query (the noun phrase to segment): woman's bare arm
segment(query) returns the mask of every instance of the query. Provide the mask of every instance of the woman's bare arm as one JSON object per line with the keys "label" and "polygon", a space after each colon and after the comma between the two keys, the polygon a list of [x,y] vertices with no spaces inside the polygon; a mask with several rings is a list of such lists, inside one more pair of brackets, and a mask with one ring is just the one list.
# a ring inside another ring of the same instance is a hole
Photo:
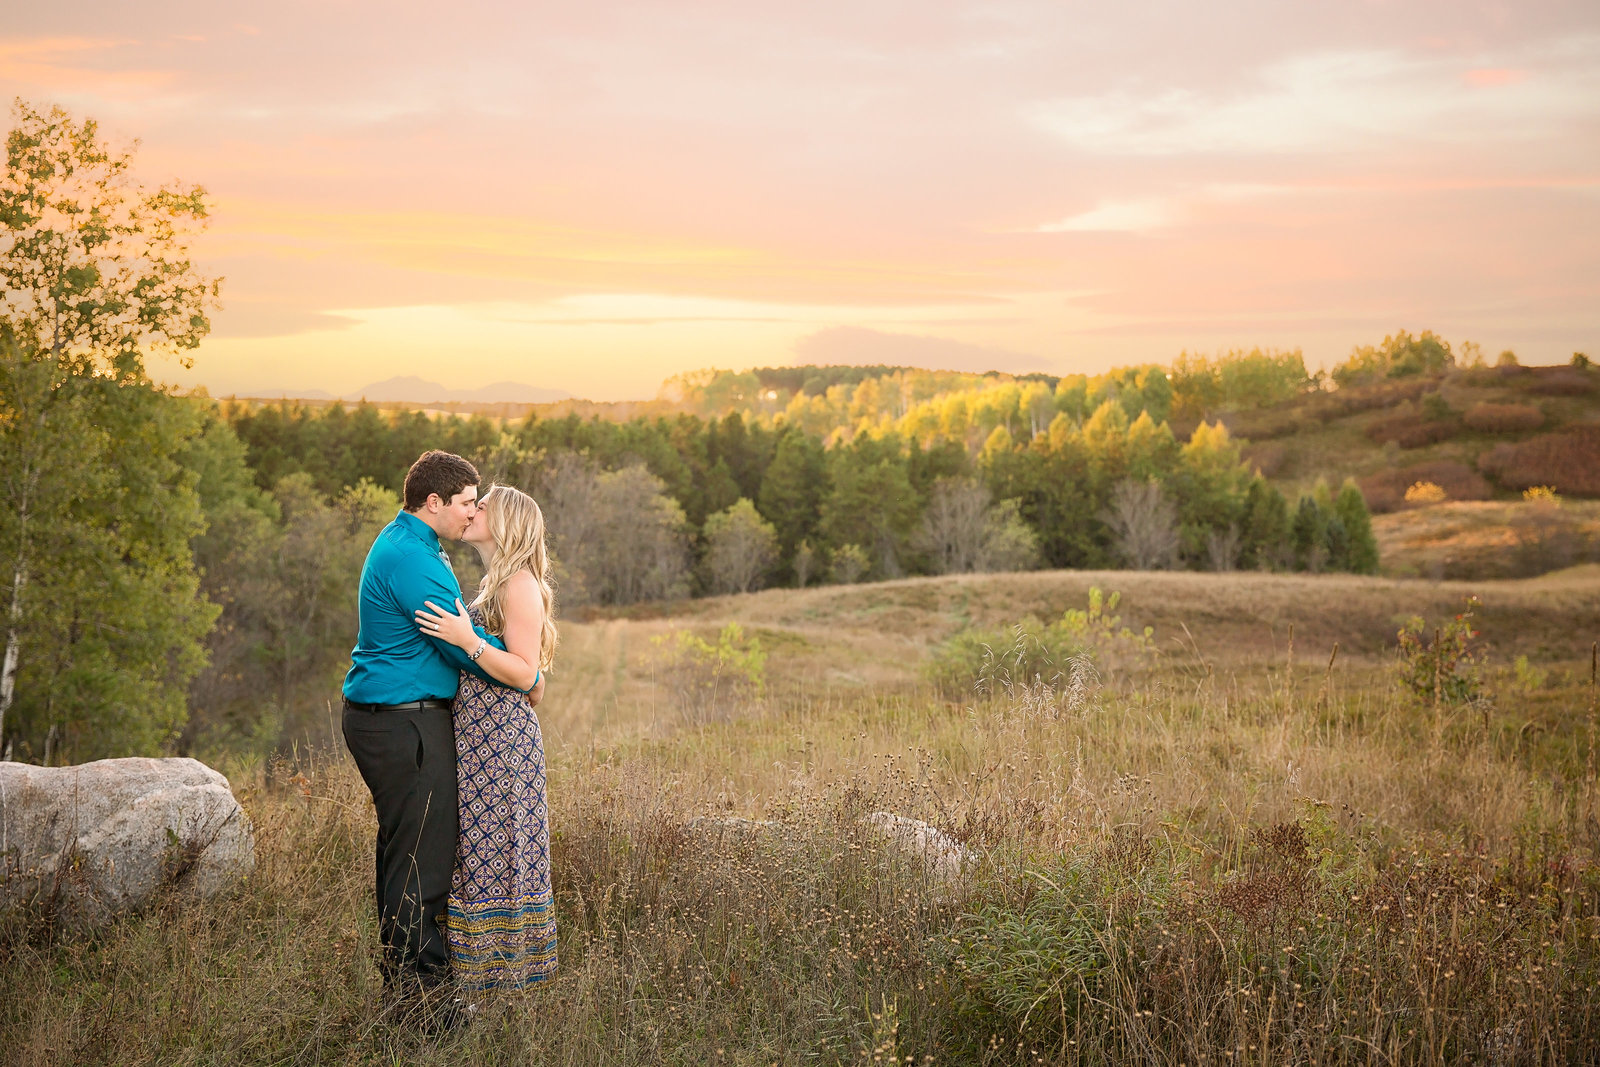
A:
{"label": "woman's bare arm", "polygon": [[[538,584],[531,573],[522,571],[510,578],[504,589],[503,598],[504,629],[502,636],[507,648],[505,655],[518,657],[533,669],[526,674],[527,682],[519,688],[531,686],[537,677],[539,684],[529,698],[535,703],[543,695],[543,674],[535,669],[540,662],[544,617],[544,607]],[[485,650],[484,657],[497,650],[490,648]]]}
{"label": "woman's bare arm", "polygon": [[[543,693],[543,677],[538,668],[543,621],[543,605],[536,582],[530,573],[522,572],[512,578],[505,587],[503,605],[505,651],[486,645],[477,661],[484,672],[503,684],[529,692],[531,702],[537,704]],[[457,614],[452,614],[429,601],[415,615],[420,630],[471,652],[476,649],[480,641],[461,602],[456,600]]]}

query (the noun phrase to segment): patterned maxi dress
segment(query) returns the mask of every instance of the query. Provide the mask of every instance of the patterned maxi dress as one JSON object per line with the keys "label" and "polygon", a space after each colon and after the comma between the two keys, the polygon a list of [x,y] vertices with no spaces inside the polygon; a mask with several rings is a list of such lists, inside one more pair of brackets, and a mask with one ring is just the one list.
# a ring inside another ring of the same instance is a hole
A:
{"label": "patterned maxi dress", "polygon": [[524,694],[463,672],[453,711],[458,767],[459,845],[448,905],[447,925],[453,973],[470,988],[516,988],[553,976],[557,965],[555,920],[552,896],[545,767],[539,720]]}

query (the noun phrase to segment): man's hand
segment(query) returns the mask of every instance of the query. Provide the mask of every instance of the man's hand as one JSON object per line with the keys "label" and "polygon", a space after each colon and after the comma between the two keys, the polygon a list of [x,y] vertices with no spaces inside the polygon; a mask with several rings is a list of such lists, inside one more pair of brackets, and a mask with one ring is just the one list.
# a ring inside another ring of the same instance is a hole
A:
{"label": "man's hand", "polygon": [[527,699],[531,706],[537,706],[541,701],[544,694],[546,678],[544,672],[540,671],[539,680],[536,686],[528,692]]}

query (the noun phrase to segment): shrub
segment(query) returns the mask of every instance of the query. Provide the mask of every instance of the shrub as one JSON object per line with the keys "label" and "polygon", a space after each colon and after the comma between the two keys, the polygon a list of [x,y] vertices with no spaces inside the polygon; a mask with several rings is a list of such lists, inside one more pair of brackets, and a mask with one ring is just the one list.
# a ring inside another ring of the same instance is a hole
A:
{"label": "shrub", "polygon": [[[1381,1046],[1395,1063],[1440,1062],[1438,1048],[1452,1049],[1449,1062],[1539,1062],[1516,1052],[1532,1044],[1532,1026],[1548,1026],[1544,1038],[1563,1047],[1552,1062],[1593,1050],[1590,1017],[1566,1006],[1591,1001],[1597,955],[1588,937],[1554,935],[1558,880],[1586,885],[1593,867],[1543,854],[1498,868],[1467,851],[1388,850],[1322,803],[1311,802],[1298,820],[1252,829],[1218,867],[1204,872],[1167,838],[1130,831],[1114,834],[1095,853],[1028,862],[985,887],[949,936],[935,936],[927,954],[951,974],[957,1017],[949,1039],[967,1042],[952,1063],[1369,1063],[1361,1053]],[[1532,981],[1506,981],[1520,964]]]}
{"label": "shrub", "polygon": [[1407,504],[1424,505],[1444,502],[1447,498],[1447,492],[1435,482],[1420,481],[1415,483],[1406,490],[1404,498]]}
{"label": "shrub", "polygon": [[1127,911],[1118,916],[1101,890],[1101,873],[1082,861],[1033,872],[1039,890],[1020,905],[1001,900],[982,901],[952,933],[948,965],[960,979],[958,1010],[970,1024],[992,1032],[997,1027],[1048,1041],[1059,1041],[1100,989],[1103,973],[1113,964],[1108,951],[1113,942],[1114,918],[1128,924]]}
{"label": "shrub", "polygon": [[1557,396],[1583,396],[1592,393],[1595,387],[1594,379],[1581,368],[1561,367],[1559,368],[1539,368],[1535,370],[1533,380],[1527,384],[1526,391],[1534,394]]}
{"label": "shrub", "polygon": [[1485,402],[1476,404],[1465,413],[1464,420],[1471,429],[1488,433],[1513,433],[1537,429],[1544,424],[1544,413],[1537,407],[1530,404]]}
{"label": "shrub", "polygon": [[739,623],[730,623],[719,632],[715,643],[709,642],[684,629],[651,639],[661,651],[661,666],[676,704],[687,721],[697,724],[725,718],[732,709],[760,698],[764,692],[766,655],[757,637],[747,637]]}
{"label": "shrub", "polygon": [[1571,565],[1583,553],[1585,538],[1580,521],[1562,512],[1562,498],[1550,486],[1534,486],[1524,491],[1523,498],[1527,503],[1512,519],[1511,526],[1516,542],[1514,556],[1520,573],[1532,575],[1545,573]]}
{"label": "shrub", "polygon": [[1492,497],[1492,488],[1484,478],[1465,464],[1453,461],[1438,460],[1411,465],[1404,468],[1376,472],[1357,481],[1370,510],[1375,513],[1393,512],[1406,506],[1406,495],[1409,488],[1420,482],[1434,483],[1444,491],[1449,500],[1483,500]]}
{"label": "shrub", "polygon": [[1224,420],[1232,436],[1258,442],[1291,436],[1303,429],[1303,421],[1292,413],[1266,412],[1257,413],[1229,414]]}
{"label": "shrub", "polygon": [[1412,616],[1397,633],[1400,652],[1399,676],[1402,684],[1421,700],[1428,703],[1464,704],[1475,701],[1481,693],[1484,652],[1472,643],[1480,634],[1473,626],[1472,621],[1480,605],[1477,597],[1467,598],[1461,611],[1441,627],[1435,628],[1433,639],[1428,641],[1428,624],[1419,616]]}
{"label": "shrub", "polygon": [[833,553],[831,568],[833,580],[839,584],[854,584],[871,568],[871,561],[865,549],[855,544],[847,544],[842,546]]}
{"label": "shrub", "polygon": [[1376,443],[1394,442],[1402,448],[1413,449],[1447,440],[1460,432],[1460,425],[1453,419],[1440,419],[1409,415],[1374,421],[1367,429],[1368,437]]}
{"label": "shrub", "polygon": [[1447,420],[1454,416],[1455,412],[1440,392],[1434,391],[1422,395],[1420,403],[1422,414],[1429,419],[1436,420]]}
{"label": "shrub", "polygon": [[1036,685],[1078,693],[1092,679],[1096,663],[1108,666],[1147,661],[1155,652],[1152,627],[1137,632],[1123,625],[1121,616],[1114,614],[1121,594],[1104,595],[1098,587],[1090,588],[1087,609],[1068,609],[1057,621],[1048,624],[1031,615],[1008,627],[968,629],[949,640],[934,653],[929,665],[930,679],[947,695],[1010,693]]}
{"label": "shrub", "polygon": [[1524,490],[1522,495],[1524,500],[1533,503],[1559,507],[1562,499],[1552,486],[1534,486]]}
{"label": "shrub", "polygon": [[1306,405],[1307,414],[1324,421],[1368,411],[1390,408],[1419,399],[1431,383],[1427,380],[1413,379],[1385,382],[1357,387],[1342,387],[1332,393],[1314,394]]}
{"label": "shrub", "polygon": [[1600,425],[1589,424],[1559,432],[1542,434],[1517,443],[1506,442],[1496,445],[1481,456],[1478,462],[1480,469],[1508,488],[1523,489],[1535,486],[1547,486],[1569,495],[1600,496]]}

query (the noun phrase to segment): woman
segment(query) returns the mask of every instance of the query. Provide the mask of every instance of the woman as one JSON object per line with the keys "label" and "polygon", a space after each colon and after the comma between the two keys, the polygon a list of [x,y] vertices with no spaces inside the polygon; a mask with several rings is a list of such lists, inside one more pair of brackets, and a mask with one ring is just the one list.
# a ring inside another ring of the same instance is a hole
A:
{"label": "woman", "polygon": [[[457,601],[458,614],[450,614],[431,602],[415,615],[420,629],[464,648],[499,685],[463,671],[453,710],[458,769],[460,835],[447,919],[453,973],[471,988],[515,988],[553,976],[556,968],[556,936],[552,896],[542,734],[528,691],[542,684],[542,671],[550,667],[557,638],[542,512],[531,497],[509,486],[495,486],[483,497],[462,538],[477,550],[487,572],[469,612]],[[472,631],[473,620],[504,640],[505,651],[489,646]]]}

